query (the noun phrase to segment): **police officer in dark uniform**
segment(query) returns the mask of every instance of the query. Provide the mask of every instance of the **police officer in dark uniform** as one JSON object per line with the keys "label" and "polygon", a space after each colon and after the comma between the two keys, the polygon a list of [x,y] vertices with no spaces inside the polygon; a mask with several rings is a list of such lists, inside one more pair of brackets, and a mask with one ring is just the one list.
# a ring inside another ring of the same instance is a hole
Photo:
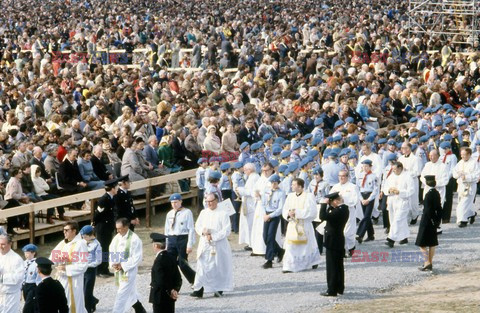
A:
{"label": "police officer in dark uniform", "polygon": [[114,198],[115,202],[116,209],[115,220],[122,218],[126,218],[131,222],[129,227],[131,231],[134,231],[135,226],[139,224],[139,219],[136,214],[136,210],[133,204],[133,200],[130,192],[129,191],[130,185],[129,176],[125,175],[118,179],[119,185],[118,191]]}
{"label": "police officer in dark uniform", "polygon": [[171,313],[175,312],[175,303],[178,297],[178,293],[182,284],[181,276],[175,259],[166,251],[166,242],[167,236],[153,232],[150,236],[153,242],[153,249],[156,256],[151,272],[151,288],[149,298],[149,302],[153,304],[153,313]]}
{"label": "police officer in dark uniform", "polygon": [[108,248],[113,238],[113,234],[115,229],[115,202],[114,198],[117,193],[117,189],[118,179],[113,179],[105,182],[105,187],[106,193],[98,200],[94,218],[94,224],[98,242],[99,240],[103,253],[102,263],[97,267],[97,275],[102,276],[100,277],[114,276],[114,274],[109,272],[108,267]]}
{"label": "police officer in dark uniform", "polygon": [[326,260],[327,282],[328,290],[321,295],[325,296],[337,296],[337,294],[343,294],[344,290],[344,265],[345,245],[344,228],[348,220],[349,214],[348,207],[344,204],[342,199],[338,192],[326,195],[326,199],[322,200],[320,211],[320,219],[326,222],[324,237],[324,246],[326,249]]}
{"label": "police officer in dark uniform", "polygon": [[38,313],[68,313],[69,309],[64,289],[60,282],[50,277],[52,270],[52,266],[54,263],[50,260],[44,257],[40,257],[35,260],[37,264],[37,271],[42,280],[36,288],[35,301]]}

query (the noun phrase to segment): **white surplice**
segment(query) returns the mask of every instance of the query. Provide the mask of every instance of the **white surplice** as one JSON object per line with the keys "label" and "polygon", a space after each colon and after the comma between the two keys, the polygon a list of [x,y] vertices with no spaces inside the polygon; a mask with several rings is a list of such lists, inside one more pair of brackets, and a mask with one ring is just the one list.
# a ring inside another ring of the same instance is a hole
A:
{"label": "white surplice", "polygon": [[397,160],[402,163],[404,170],[408,172],[412,178],[412,183],[414,184],[413,189],[413,193],[410,197],[410,218],[414,219],[422,213],[419,209],[419,181],[418,177],[420,176],[422,170],[421,166],[422,164],[421,159],[412,153],[407,157],[403,155]]}
{"label": "white surplice", "polygon": [[427,186],[425,180],[425,176],[431,175],[435,176],[436,186],[435,188],[437,189],[441,197],[441,201],[442,207],[445,201],[446,187],[449,180],[449,176],[448,170],[444,163],[439,160],[435,163],[430,161],[426,163],[423,169],[421,174],[420,179],[423,185],[424,191],[423,196],[425,197],[426,193],[432,188]]}
{"label": "white surplice", "polygon": [[82,239],[79,233],[72,241],[66,242],[63,239],[52,251],[50,258],[56,265],[65,265],[65,271],[61,272],[57,271],[57,278],[64,288],[70,312],[73,313],[86,313],[84,297],[84,274],[88,267],[88,258],[84,257],[88,254],[88,249],[85,240]]}
{"label": "white surplice", "polygon": [[17,253],[11,250],[4,255],[0,254],[0,277],[2,278],[0,281],[0,312],[5,313],[16,313],[20,312],[21,289],[24,276],[24,263],[22,258]]}
{"label": "white surplice", "polygon": [[285,253],[283,259],[283,270],[286,271],[296,272],[312,268],[312,266],[320,264],[320,256],[312,222],[316,217],[317,211],[315,199],[313,194],[304,191],[299,197],[294,193],[290,193],[287,197],[282,212],[283,217],[287,220],[289,219],[289,210],[295,210],[295,218],[303,225],[307,242],[306,244],[291,244],[286,238],[284,245]]}
{"label": "white surplice", "polygon": [[238,187],[238,193],[242,198],[241,209],[239,221],[239,244],[246,244],[250,246],[252,241],[251,240],[256,203],[255,195],[256,183],[260,176],[256,173],[251,173],[247,179],[244,187]]}
{"label": "white surplice", "polygon": [[[473,203],[477,189],[477,185],[480,175],[480,170],[479,163],[471,157],[467,162],[460,160],[454,168],[453,172],[453,176],[457,181],[458,187],[457,191],[458,195],[458,204],[456,209],[457,223],[462,222],[467,222],[469,217],[473,216],[475,212],[473,208]],[[466,176],[462,179],[462,174]]]}
{"label": "white surplice", "polygon": [[[228,240],[231,230],[230,218],[225,211],[213,210],[208,208],[201,211],[195,225],[195,230],[200,237],[197,253],[197,261],[195,281],[193,286],[195,291],[203,287],[205,292],[228,291],[233,291],[233,262],[231,248]],[[211,242],[207,241],[205,236],[201,236],[204,230],[209,230],[212,238]]]}
{"label": "white surplice", "polygon": [[[393,171],[387,179],[383,188],[383,193],[388,196],[387,201],[387,210],[389,211],[390,229],[388,236],[388,238],[394,241],[399,241],[408,238],[409,234],[410,234],[409,229],[408,217],[411,198],[415,187],[411,174],[404,170],[403,170],[401,174],[397,176]],[[398,189],[399,193],[398,195],[392,194],[389,193],[390,188],[394,188]]]}
{"label": "white surplice", "polygon": [[334,185],[330,191],[330,193],[338,192],[343,199],[344,200],[344,204],[348,206],[349,210],[349,217],[344,229],[345,241],[345,249],[349,250],[355,247],[356,242],[355,240],[357,228],[356,221],[357,215],[359,217],[358,208],[360,201],[360,193],[358,187],[354,184],[347,181],[345,184],[337,183],[339,184]]}
{"label": "white surplice", "polygon": [[[115,278],[118,283],[118,288],[112,313],[123,313],[130,312],[132,306],[137,302],[139,298],[136,286],[136,279],[138,271],[138,267],[143,259],[143,248],[141,239],[133,232],[130,230],[123,236],[117,234],[113,239],[109,247],[110,255],[110,267],[116,263],[120,263],[123,270],[115,273]],[[129,248],[127,250],[128,237],[131,232]]]}

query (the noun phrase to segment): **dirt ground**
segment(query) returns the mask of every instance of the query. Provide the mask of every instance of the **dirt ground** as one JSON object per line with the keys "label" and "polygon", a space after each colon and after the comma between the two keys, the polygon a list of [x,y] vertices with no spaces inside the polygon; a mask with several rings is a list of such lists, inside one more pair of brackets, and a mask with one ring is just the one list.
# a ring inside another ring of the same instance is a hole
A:
{"label": "dirt ground", "polygon": [[388,307],[388,312],[480,312],[480,263],[475,266],[467,268],[457,268],[449,273],[424,273],[431,276],[431,277],[413,285],[400,287],[390,290],[378,295],[378,299],[362,301],[358,301],[346,304],[338,304],[328,310],[321,310],[324,312],[367,312],[371,313],[380,312],[385,312]]}

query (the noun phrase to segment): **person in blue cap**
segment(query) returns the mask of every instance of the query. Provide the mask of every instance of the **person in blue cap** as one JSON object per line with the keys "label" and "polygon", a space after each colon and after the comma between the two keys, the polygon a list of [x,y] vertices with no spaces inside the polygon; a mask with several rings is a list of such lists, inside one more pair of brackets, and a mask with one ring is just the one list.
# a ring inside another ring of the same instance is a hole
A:
{"label": "person in blue cap", "polygon": [[415,150],[415,155],[420,159],[421,163],[420,168],[422,168],[423,169],[425,165],[428,161],[427,152],[427,146],[429,138],[427,135],[423,135],[425,136],[421,136],[418,141],[418,146],[416,152]]}
{"label": "person in blue cap", "polygon": [[68,313],[69,309],[64,287],[62,285],[59,281],[50,277],[54,263],[50,260],[44,257],[38,257],[35,261],[37,264],[37,271],[41,281],[36,288],[35,297],[35,305],[38,313]]}
{"label": "person in blue cap", "polygon": [[250,149],[250,144],[247,142],[242,142],[240,145],[240,154],[238,158],[238,161],[243,162],[251,156]]}
{"label": "person in blue cap", "polygon": [[266,214],[263,217],[264,224],[263,225],[263,239],[266,247],[265,258],[266,262],[262,266],[264,269],[273,268],[273,260],[276,255],[278,257],[277,261],[281,263],[285,251],[280,247],[276,240],[277,231],[281,219],[282,209],[286,196],[283,191],[279,188],[280,176],[276,174],[272,174],[268,179],[271,185],[265,192],[261,194],[261,202]]}
{"label": "person in blue cap", "polygon": [[300,178],[304,180],[306,186],[308,187],[309,184],[311,179],[310,174],[310,170],[313,163],[312,164],[312,159],[308,157],[305,157],[299,164],[300,172],[298,176],[298,178]]}
{"label": "person in blue cap", "polygon": [[88,313],[94,312],[99,301],[93,294],[95,283],[97,271],[97,267],[102,263],[102,248],[99,242],[95,237],[94,228],[90,225],[86,225],[80,230],[80,234],[85,242],[87,246],[88,252],[88,263],[86,272],[84,274],[84,286],[85,308]]}
{"label": "person in blue cap", "polygon": [[232,172],[230,163],[226,162],[227,163],[222,163],[220,166],[220,170],[222,175],[219,184],[221,191],[223,200],[230,199],[232,200],[232,191],[231,174]]}
{"label": "person in blue cap", "polygon": [[203,199],[205,191],[206,185],[206,175],[205,177],[207,166],[208,168],[208,161],[207,159],[202,157],[197,162],[199,166],[196,171],[196,182],[198,190],[197,202],[198,208],[197,206],[197,210],[201,210],[203,207]]}
{"label": "person in blue cap", "polygon": [[372,173],[372,160],[366,159],[361,162],[362,168],[357,180],[357,185],[360,191],[361,197],[360,201],[363,212],[363,217],[358,226],[357,233],[357,240],[360,244],[364,241],[363,238],[367,232],[367,238],[365,242],[374,240],[374,231],[372,221],[372,214],[375,201],[379,193],[379,185],[378,178]]}
{"label": "person in blue cap", "polygon": [[174,258],[177,262],[180,269],[190,284],[194,284],[195,272],[188,264],[188,257],[191,253],[196,240],[193,215],[190,209],[184,207],[182,203],[182,198],[180,194],[174,193],[169,198],[172,209],[167,214],[164,227],[165,235],[168,236],[167,250]]}
{"label": "person in blue cap", "polygon": [[312,132],[311,133],[313,137],[314,141],[316,139],[323,143],[324,137],[324,131],[323,129],[324,125],[323,120],[321,117],[314,119],[314,128]]}
{"label": "person in blue cap", "polygon": [[338,183],[338,174],[341,169],[338,163],[337,164],[337,159],[338,155],[334,152],[330,152],[328,155],[328,161],[322,165],[322,169],[324,173],[324,178],[327,183],[332,187],[334,185]]}
{"label": "person in blue cap", "polygon": [[[204,196],[210,193],[216,193],[220,202],[224,200],[223,199],[219,183],[222,176],[221,172],[216,171],[212,171],[209,175],[208,181],[209,183],[206,188]],[[204,199],[204,201],[203,205],[205,209],[207,206]]]}
{"label": "person in blue cap", "polygon": [[302,159],[301,155],[300,157],[301,149],[301,145],[298,143],[294,143],[292,146],[290,158],[290,162],[300,162]]}
{"label": "person in blue cap", "polygon": [[35,297],[36,287],[41,280],[39,276],[38,277],[36,258],[38,249],[36,245],[32,244],[27,244],[21,249],[24,253],[25,258],[24,265],[24,275],[22,287],[22,292],[25,303],[24,302],[23,313],[32,313],[36,312],[35,307]]}
{"label": "person in blue cap", "polygon": [[267,134],[262,137],[263,144],[263,152],[267,160],[272,157],[272,152],[273,136],[271,134]]}
{"label": "person in blue cap", "polygon": [[167,236],[157,233],[151,233],[150,237],[152,240],[152,246],[155,258],[151,271],[151,279],[149,301],[153,306],[153,313],[175,313],[175,305],[182,283],[182,279],[175,259],[167,250]]}
{"label": "person in blue cap", "polygon": [[209,189],[210,181],[210,175],[211,173],[219,170],[220,163],[221,161],[221,157],[214,156],[209,158],[209,168],[208,166],[205,170],[205,191],[208,187]]}
{"label": "person in blue cap", "polygon": [[236,191],[238,187],[245,187],[245,181],[243,173],[243,162],[235,162],[233,165],[233,172],[231,176],[233,197],[232,204],[236,213],[231,216],[232,232],[238,234],[239,230],[239,214],[242,203],[242,199],[240,195]]}

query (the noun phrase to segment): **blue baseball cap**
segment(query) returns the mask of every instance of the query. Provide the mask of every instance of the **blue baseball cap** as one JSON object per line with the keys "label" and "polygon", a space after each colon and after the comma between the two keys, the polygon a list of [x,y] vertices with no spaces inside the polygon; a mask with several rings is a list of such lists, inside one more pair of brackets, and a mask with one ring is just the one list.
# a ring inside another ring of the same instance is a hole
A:
{"label": "blue baseball cap", "polygon": [[236,161],[233,165],[233,167],[234,169],[238,169],[243,167],[243,163],[239,161],[237,163]]}
{"label": "blue baseball cap", "polygon": [[82,235],[91,234],[93,233],[94,229],[91,225],[85,225],[85,227],[84,225],[80,231],[81,236]]}
{"label": "blue baseball cap", "polygon": [[220,165],[220,169],[221,171],[225,171],[229,169],[230,169],[231,166],[230,163],[223,163]]}
{"label": "blue baseball cap", "polygon": [[283,150],[285,151],[282,151],[280,155],[281,159],[284,159],[290,157],[291,153],[291,152],[287,150]]}
{"label": "blue baseball cap", "polygon": [[339,127],[343,125],[344,125],[345,122],[343,120],[339,120],[335,122],[334,127],[335,128]]}
{"label": "blue baseball cap", "polygon": [[240,150],[244,150],[248,145],[249,147],[249,143],[247,142],[243,142],[240,146]]}
{"label": "blue baseball cap", "polygon": [[178,193],[176,193],[172,194],[169,198],[169,201],[178,201],[182,200],[182,196]]}
{"label": "blue baseball cap", "polygon": [[428,142],[429,138],[428,135],[423,135],[425,136],[421,136],[419,139],[420,144],[421,143]]}
{"label": "blue baseball cap", "polygon": [[210,179],[220,179],[222,175],[221,174],[221,173],[217,171],[214,171],[210,173],[209,178]]}
{"label": "blue baseball cap", "polygon": [[451,143],[447,141],[443,141],[442,143],[441,141],[440,148],[444,149],[449,148],[451,148]]}
{"label": "blue baseball cap", "polygon": [[268,180],[270,180],[268,181],[272,183],[275,182],[280,182],[281,180],[280,176],[278,174],[274,174],[270,176]]}
{"label": "blue baseball cap", "polygon": [[281,153],[282,149],[280,146],[272,146],[272,153],[273,155],[277,155]]}
{"label": "blue baseball cap", "polygon": [[32,244],[28,244],[26,245],[22,248],[23,253],[24,252],[36,252],[38,251],[38,247],[36,245]]}
{"label": "blue baseball cap", "polygon": [[391,154],[387,155],[387,161],[396,161],[397,159],[397,155],[394,153],[389,153]]}
{"label": "blue baseball cap", "polygon": [[265,141],[270,140],[273,136],[272,134],[268,133],[269,134],[265,134],[262,139],[264,140],[262,141]]}

